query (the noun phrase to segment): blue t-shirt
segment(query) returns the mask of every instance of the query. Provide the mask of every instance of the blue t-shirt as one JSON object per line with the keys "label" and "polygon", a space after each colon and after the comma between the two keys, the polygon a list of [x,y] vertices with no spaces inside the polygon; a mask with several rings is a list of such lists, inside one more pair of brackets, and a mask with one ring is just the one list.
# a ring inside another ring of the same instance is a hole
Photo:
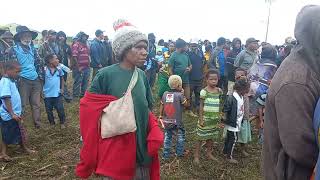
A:
{"label": "blue t-shirt", "polygon": [[35,80],[39,77],[38,76],[35,65],[35,59],[34,48],[30,46],[29,45],[29,50],[25,50],[19,45],[17,45],[13,47],[16,54],[19,64],[20,62],[21,68],[20,76],[29,80]]}
{"label": "blue t-shirt", "polygon": [[0,110],[0,114],[1,118],[5,121],[8,121],[12,119],[11,115],[9,114],[5,105],[4,97],[5,98],[10,98],[13,112],[15,114],[20,116],[22,111],[21,100],[19,92],[17,87],[15,81],[12,80],[6,77],[3,77],[0,81],[0,95],[1,101]]}
{"label": "blue t-shirt", "polygon": [[61,78],[64,74],[62,70],[58,68],[55,70],[53,74],[51,73],[49,68],[47,67],[45,67],[45,82],[43,88],[43,90],[45,98],[55,97],[59,97],[60,89],[60,83]]}

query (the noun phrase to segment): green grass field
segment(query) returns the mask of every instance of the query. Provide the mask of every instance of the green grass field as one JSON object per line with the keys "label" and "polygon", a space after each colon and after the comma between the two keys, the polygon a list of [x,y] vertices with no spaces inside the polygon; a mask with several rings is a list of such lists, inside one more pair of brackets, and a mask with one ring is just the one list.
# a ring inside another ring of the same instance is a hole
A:
{"label": "green grass field", "polygon": [[[79,159],[80,142],[79,125],[79,100],[74,100],[71,104],[65,103],[65,108],[67,119],[67,128],[61,131],[59,125],[50,128],[43,105],[42,106],[42,117],[43,129],[35,130],[31,119],[30,108],[27,109],[26,117],[24,118],[31,148],[38,152],[32,155],[27,155],[21,152],[18,146],[9,146],[9,154],[14,160],[8,163],[0,162],[0,180],[11,179],[77,179],[74,174],[75,166]],[[193,157],[193,152],[195,141],[195,130],[197,119],[193,119],[184,115],[184,122],[186,130],[186,149],[191,152],[185,158],[173,158],[165,162],[161,161],[161,179],[187,179],[193,180],[197,179],[238,180],[256,180],[261,179],[260,163],[261,155],[261,147],[256,141],[257,134],[253,135],[254,141],[248,147],[248,151],[251,155],[247,158],[242,157],[236,148],[235,156],[240,162],[237,166],[226,163],[222,154],[223,143],[222,139],[214,145],[214,155],[218,158],[219,162],[210,161],[206,160],[204,150],[202,150],[201,159],[201,166],[196,166],[192,163]],[[89,179],[102,179],[96,176],[93,176]],[[159,109],[155,109],[156,115]],[[57,115],[56,116],[56,122],[58,122]]]}

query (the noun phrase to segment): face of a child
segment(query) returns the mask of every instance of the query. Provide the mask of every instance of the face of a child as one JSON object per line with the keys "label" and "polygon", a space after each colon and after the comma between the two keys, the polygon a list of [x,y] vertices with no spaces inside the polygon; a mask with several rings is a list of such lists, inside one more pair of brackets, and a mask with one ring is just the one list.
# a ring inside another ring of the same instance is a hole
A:
{"label": "face of a child", "polygon": [[125,56],[124,61],[128,61],[129,63],[134,65],[136,66],[140,66],[144,64],[146,60],[147,56],[147,43],[143,41],[138,42],[133,48],[131,48]]}
{"label": "face of a child", "polygon": [[207,79],[207,85],[211,87],[216,87],[218,83],[219,79],[217,74],[209,74],[208,78]]}
{"label": "face of a child", "polygon": [[20,66],[16,66],[18,67],[13,68],[15,69],[7,70],[6,74],[7,74],[9,78],[13,79],[17,79],[21,70]]}
{"label": "face of a child", "polygon": [[59,65],[59,61],[56,55],[54,55],[54,56],[50,61],[50,66],[55,68]]}
{"label": "face of a child", "polygon": [[162,54],[162,51],[158,51],[157,54],[159,56],[163,55]]}
{"label": "face of a child", "polygon": [[237,80],[241,78],[241,77],[245,77],[246,76],[246,72],[242,71],[236,71],[235,74],[235,79]]}

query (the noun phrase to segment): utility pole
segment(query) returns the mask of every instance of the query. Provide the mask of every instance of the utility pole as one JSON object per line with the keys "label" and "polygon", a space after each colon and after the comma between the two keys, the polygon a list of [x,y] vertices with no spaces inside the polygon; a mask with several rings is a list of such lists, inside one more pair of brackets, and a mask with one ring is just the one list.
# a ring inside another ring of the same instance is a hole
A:
{"label": "utility pole", "polygon": [[265,42],[267,42],[268,38],[269,28],[270,19],[271,9],[272,0],[266,0],[267,3],[269,3],[269,8],[267,21],[267,25],[265,38]]}

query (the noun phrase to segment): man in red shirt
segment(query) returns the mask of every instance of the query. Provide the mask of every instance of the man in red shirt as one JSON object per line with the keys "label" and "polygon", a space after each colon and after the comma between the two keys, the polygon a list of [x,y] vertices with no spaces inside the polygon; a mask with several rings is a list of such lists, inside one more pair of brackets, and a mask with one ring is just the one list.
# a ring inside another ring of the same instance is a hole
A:
{"label": "man in red shirt", "polygon": [[79,97],[83,97],[86,90],[87,89],[90,75],[90,66],[89,68],[90,60],[90,50],[87,44],[87,41],[89,36],[83,32],[79,32],[77,35],[76,40],[73,44],[71,50],[72,48],[72,53],[73,61],[71,69],[72,67],[72,73],[74,81],[73,86],[73,97],[75,98]]}

